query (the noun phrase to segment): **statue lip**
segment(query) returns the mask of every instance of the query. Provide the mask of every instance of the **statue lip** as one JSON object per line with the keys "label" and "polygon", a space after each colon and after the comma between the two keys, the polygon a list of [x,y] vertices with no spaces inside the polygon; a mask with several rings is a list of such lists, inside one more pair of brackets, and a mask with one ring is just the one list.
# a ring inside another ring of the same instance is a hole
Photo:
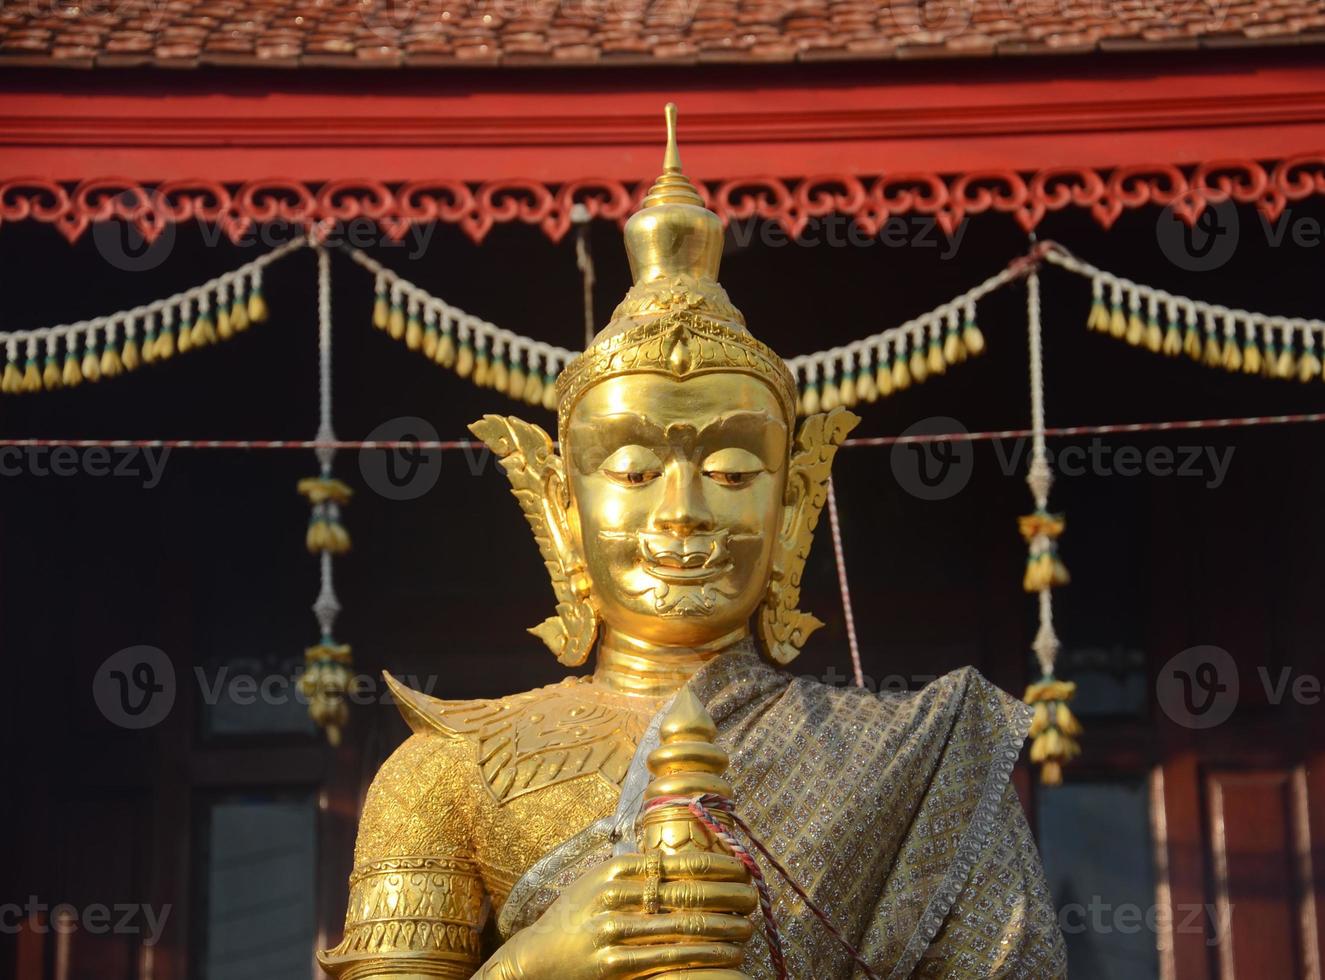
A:
{"label": "statue lip", "polygon": [[684,538],[651,532],[640,532],[638,537],[642,562],[648,574],[663,581],[680,584],[693,584],[717,577],[729,571],[733,563],[727,548],[727,530],[710,534],[690,535]]}

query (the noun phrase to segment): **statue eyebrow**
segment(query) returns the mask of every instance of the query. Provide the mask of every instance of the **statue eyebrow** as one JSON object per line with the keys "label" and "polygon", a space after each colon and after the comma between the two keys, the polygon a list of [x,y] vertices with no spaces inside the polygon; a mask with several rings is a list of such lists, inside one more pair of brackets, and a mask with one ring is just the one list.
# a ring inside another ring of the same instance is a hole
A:
{"label": "statue eyebrow", "polygon": [[645,416],[635,413],[624,412],[595,416],[571,426],[573,430],[585,429],[594,434],[600,442],[623,442],[627,441],[648,444],[661,444],[665,439],[664,429]]}

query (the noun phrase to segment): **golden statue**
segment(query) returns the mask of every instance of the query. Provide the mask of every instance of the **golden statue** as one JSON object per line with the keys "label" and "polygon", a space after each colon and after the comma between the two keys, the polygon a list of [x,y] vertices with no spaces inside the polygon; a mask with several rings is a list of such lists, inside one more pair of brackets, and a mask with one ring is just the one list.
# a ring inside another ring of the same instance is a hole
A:
{"label": "golden statue", "polygon": [[[753,936],[757,895],[743,864],[676,807],[650,807],[645,797],[707,793],[734,798],[736,810],[878,977],[1064,977],[1064,950],[1034,844],[1009,777],[1029,725],[1029,710],[968,668],[908,696],[829,687],[783,671],[821,622],[798,608],[801,575],[826,495],[832,457],[858,419],[844,408],[807,418],[796,433],[796,385],[781,357],[753,337],[717,280],[724,230],[680,169],[671,105],[664,171],[624,230],[635,283],[605,329],[557,380],[560,456],[545,431],[520,419],[488,416],[470,427],[498,456],[546,563],[556,597],[556,614],[532,630],[566,666],[597,656],[593,675],[491,701],[437,701],[388,680],[414,733],[382,767],[364,803],[343,942],[319,959],[340,980],[477,977],[486,980],[734,980],[775,976],[766,942]],[[768,880],[790,976],[808,980],[866,976],[785,882]]]}

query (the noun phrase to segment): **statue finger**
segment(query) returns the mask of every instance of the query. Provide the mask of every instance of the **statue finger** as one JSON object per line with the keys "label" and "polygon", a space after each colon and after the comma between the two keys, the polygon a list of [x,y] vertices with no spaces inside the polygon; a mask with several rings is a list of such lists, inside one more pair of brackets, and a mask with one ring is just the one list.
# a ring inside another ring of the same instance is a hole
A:
{"label": "statue finger", "polygon": [[673,944],[700,941],[743,943],[750,939],[753,933],[753,924],[749,918],[725,913],[689,911],[654,914],[617,913],[604,917],[605,921],[599,932],[599,941],[605,946],[626,945]]}
{"label": "statue finger", "polygon": [[735,882],[710,882],[695,880],[664,882],[659,890],[659,906],[662,911],[693,909],[714,912],[724,912],[746,915],[758,908],[758,893],[753,885]]}
{"label": "statue finger", "polygon": [[[745,867],[737,857],[723,853],[690,851],[676,854],[665,854],[661,856],[661,873],[664,880],[747,881],[749,876]],[[624,878],[645,879],[648,873],[646,856],[642,854],[630,854],[611,859],[607,873],[607,880],[618,880]]]}
{"label": "statue finger", "polygon": [[[658,909],[663,912],[691,910],[732,913],[746,916],[758,906],[758,892],[752,885],[736,882],[685,880],[662,883],[658,891]],[[612,881],[598,893],[596,904],[599,911],[631,910],[640,912],[645,906],[645,884],[630,880]]]}
{"label": "statue finger", "polygon": [[664,880],[740,881],[745,882],[749,880],[749,872],[739,859],[732,855],[723,853],[690,851],[663,855],[661,869]]}
{"label": "statue finger", "polygon": [[649,980],[750,980],[747,976],[739,970],[717,969],[700,969],[694,970],[670,971],[650,977]]}
{"label": "statue finger", "polygon": [[740,945],[720,943],[680,943],[676,944],[645,946],[619,946],[601,950],[596,954],[602,975],[620,980],[634,980],[662,973],[699,968],[737,968],[743,959],[744,949]]}

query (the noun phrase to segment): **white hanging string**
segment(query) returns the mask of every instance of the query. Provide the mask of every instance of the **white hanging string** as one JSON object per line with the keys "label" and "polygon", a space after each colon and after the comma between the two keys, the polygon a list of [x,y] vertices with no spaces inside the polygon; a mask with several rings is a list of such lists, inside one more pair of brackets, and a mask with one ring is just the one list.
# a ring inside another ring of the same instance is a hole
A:
{"label": "white hanging string", "polygon": [[[332,413],[332,321],[330,255],[325,247],[319,245],[314,247],[317,253],[318,285],[319,422],[316,438],[320,444],[315,451],[323,479],[331,478],[336,448],[326,443],[335,442]],[[324,638],[332,637],[334,625],[341,608],[334,586],[333,569],[333,556],[329,550],[322,550],[320,557],[320,591],[312,607]]]}
{"label": "white hanging string", "polygon": [[[1040,284],[1037,272],[1033,267],[1026,277],[1030,380],[1032,451],[1027,480],[1039,513],[1047,510],[1049,494],[1053,479],[1047,456],[1045,430],[1046,426]],[[1039,627],[1032,646],[1045,675],[1051,676],[1060,644],[1054,629],[1051,587],[1039,590]],[[1040,534],[1030,544],[1032,552],[1048,548],[1051,542]]]}

